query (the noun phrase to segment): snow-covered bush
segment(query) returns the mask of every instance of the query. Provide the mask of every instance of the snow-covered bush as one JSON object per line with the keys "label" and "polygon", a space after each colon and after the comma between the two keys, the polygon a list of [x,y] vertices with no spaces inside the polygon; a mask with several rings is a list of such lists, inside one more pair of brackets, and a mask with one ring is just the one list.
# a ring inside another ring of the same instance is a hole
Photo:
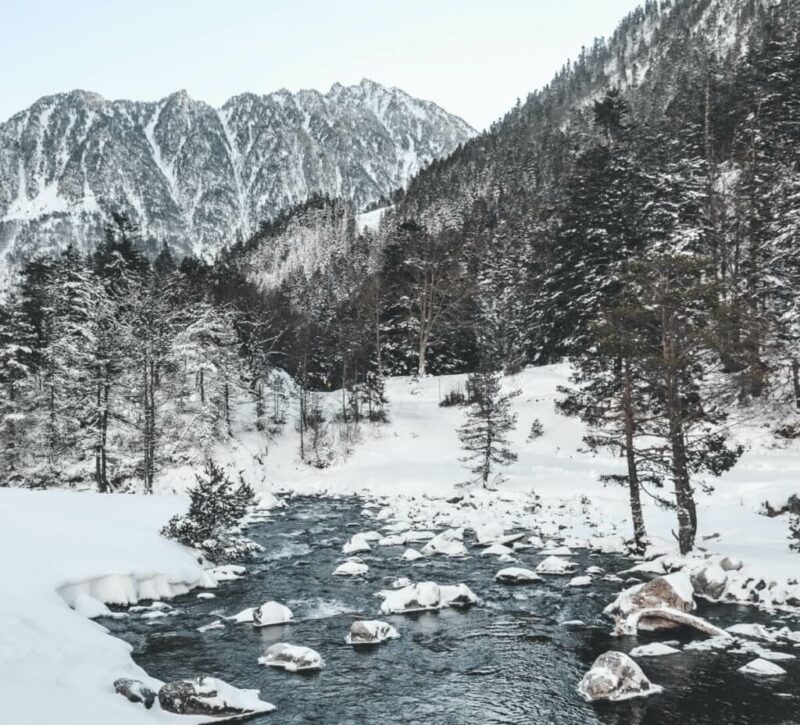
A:
{"label": "snow-covered bush", "polygon": [[161,531],[162,535],[186,545],[202,550],[208,557],[219,563],[241,557],[257,549],[258,545],[241,535],[242,520],[255,505],[255,494],[251,486],[243,480],[237,486],[233,484],[220,466],[210,459],[205,464],[203,473],[197,475],[197,484],[189,490],[190,504],[187,514],[174,516]]}
{"label": "snow-covered bush", "polygon": [[538,439],[543,435],[544,431],[543,425],[541,421],[537,417],[531,424],[528,441],[532,441]]}
{"label": "snow-covered bush", "polygon": [[439,403],[439,407],[450,407],[463,406],[468,404],[467,397],[461,388],[457,387],[452,389],[447,392]]}

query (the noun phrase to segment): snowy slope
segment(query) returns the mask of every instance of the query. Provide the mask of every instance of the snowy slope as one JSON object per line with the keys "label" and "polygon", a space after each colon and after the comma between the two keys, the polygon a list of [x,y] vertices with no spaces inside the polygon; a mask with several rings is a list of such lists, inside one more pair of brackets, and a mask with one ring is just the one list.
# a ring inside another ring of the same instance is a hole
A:
{"label": "snowy slope", "polygon": [[466,123],[430,102],[416,99],[399,90],[367,80],[348,88],[335,83],[328,93],[280,91],[266,95],[245,94],[231,98],[218,110],[179,91],[157,102],[109,101],[94,93],[75,91],[43,98],[0,125],[0,266],[17,264],[25,255],[61,250],[71,243],[84,250],[100,239],[105,214],[112,210],[127,212],[141,227],[144,238],[156,250],[164,240],[185,253],[212,254],[223,245],[251,235],[260,222],[316,193],[347,198],[359,209],[405,185],[410,177],[432,160],[445,156],[476,133]]}

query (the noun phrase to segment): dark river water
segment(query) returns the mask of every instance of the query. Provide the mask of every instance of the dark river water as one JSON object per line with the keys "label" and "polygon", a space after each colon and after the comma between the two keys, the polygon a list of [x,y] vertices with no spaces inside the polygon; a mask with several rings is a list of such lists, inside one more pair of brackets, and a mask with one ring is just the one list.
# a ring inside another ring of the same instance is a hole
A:
{"label": "dark river water", "polygon": [[[172,602],[179,614],[149,621],[139,615],[103,622],[113,633],[134,645],[133,658],[152,675],[166,681],[203,674],[217,676],[238,687],[258,688],[278,709],[257,722],[341,725],[376,723],[455,725],[637,723],[648,725],[800,723],[800,666],[797,660],[780,663],[789,673],[781,679],[760,681],[735,671],[754,656],[707,652],[690,652],[637,660],[652,682],[663,685],[664,693],[644,699],[605,705],[586,704],[575,691],[578,681],[597,656],[608,649],[626,650],[655,639],[689,640],[693,635],[614,639],[601,610],[624,585],[597,580],[587,588],[569,588],[569,577],[552,576],[531,585],[512,586],[495,583],[494,575],[502,566],[494,556],[483,556],[465,540],[472,555],[463,559],[434,558],[409,563],[399,559],[404,547],[376,547],[362,557],[371,568],[365,578],[332,577],[331,573],[343,558],[341,545],[355,532],[373,529],[378,523],[361,515],[362,502],[355,499],[292,498],[289,507],[275,512],[271,521],[254,525],[249,532],[266,550],[249,563],[246,578],[221,584],[213,600],[197,599],[195,592]],[[466,583],[482,600],[482,605],[469,610],[381,617],[380,600],[373,595],[399,576],[445,584]],[[259,665],[257,659],[277,640],[312,647],[324,657],[327,667],[316,674],[293,674]],[[255,629],[246,624],[226,623],[226,628],[200,632],[196,628],[272,599],[290,606],[298,622],[282,627]],[[356,614],[390,621],[402,638],[368,650],[348,647],[343,640]],[[775,624],[754,609],[715,605],[699,612],[722,627],[742,620]],[[578,574],[591,565],[617,572],[631,563],[622,558],[577,552],[570,558],[580,563]],[[521,553],[519,566],[534,567],[541,557],[529,550]],[[567,620],[583,620],[584,626],[561,626]],[[797,619],[786,621],[793,629],[800,628]]]}

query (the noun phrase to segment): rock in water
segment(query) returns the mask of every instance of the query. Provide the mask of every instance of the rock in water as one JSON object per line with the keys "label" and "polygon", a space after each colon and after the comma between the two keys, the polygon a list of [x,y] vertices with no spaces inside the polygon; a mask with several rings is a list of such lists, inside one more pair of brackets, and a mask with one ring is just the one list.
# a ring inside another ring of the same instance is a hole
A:
{"label": "rock in water", "polygon": [[400,636],[396,629],[387,623],[376,620],[359,620],[352,623],[350,631],[344,640],[351,645],[372,645],[381,643],[387,640],[399,638]]}
{"label": "rock in water", "polygon": [[727,573],[719,563],[712,561],[694,570],[690,575],[690,579],[696,595],[701,596],[714,601],[718,600],[724,593],[728,577]]}
{"label": "rock in water", "polygon": [[441,600],[441,607],[468,607],[479,603],[479,599],[469,587],[463,583],[455,586],[440,586]]}
{"label": "rock in water", "polygon": [[131,702],[144,704],[146,709],[150,709],[154,703],[156,698],[156,693],[145,685],[140,681],[127,678],[120,678],[113,682],[116,693],[124,696]]}
{"label": "rock in water", "polygon": [[761,677],[774,677],[786,675],[786,670],[774,663],[762,658],[758,658],[737,669],[741,673]]}
{"label": "rock in water", "polygon": [[386,614],[406,613],[435,610],[447,607],[464,607],[479,603],[479,598],[464,584],[452,586],[440,586],[433,582],[421,582],[398,590],[385,592],[384,600],[381,606],[381,611]]}
{"label": "rock in water", "polygon": [[369,566],[358,559],[349,559],[334,569],[333,576],[358,576],[366,574],[369,570]]}
{"label": "rock in water", "polygon": [[418,559],[423,558],[422,554],[414,549],[409,548],[403,553],[402,558],[408,561],[414,561]]}
{"label": "rock in water", "polygon": [[371,549],[369,542],[363,534],[355,534],[343,547],[343,552],[346,554],[352,554],[370,551]]}
{"label": "rock in water", "polygon": [[167,712],[183,715],[197,715],[217,717],[244,717],[258,713],[266,712],[276,709],[269,703],[262,701],[258,690],[240,690],[218,679],[210,677],[203,677],[192,680],[182,680],[165,684],[158,693],[160,707]]}
{"label": "rock in water", "polygon": [[591,669],[584,676],[578,686],[579,693],[589,702],[605,700],[614,702],[658,693],[662,691],[661,687],[650,682],[636,662],[624,653],[613,651],[609,651],[599,656],[593,664]]}
{"label": "rock in water", "polygon": [[[620,593],[615,601],[604,609],[605,614],[614,618],[621,629],[623,622],[632,618],[635,613],[662,609],[680,613],[692,612],[696,605],[693,597],[694,589],[687,573],[680,572],[665,576],[661,576],[643,584],[636,585]],[[666,617],[646,616],[636,617],[636,626],[643,630],[656,630],[673,628],[681,624]]]}
{"label": "rock in water", "polygon": [[444,556],[467,556],[467,551],[463,543],[463,530],[450,529],[437,535],[429,541],[422,549],[422,553],[427,556],[439,555]]}
{"label": "rock in water", "polygon": [[507,583],[527,583],[537,581],[541,581],[541,577],[535,572],[529,569],[517,567],[510,567],[500,570],[495,577],[496,581]]}
{"label": "rock in water", "polygon": [[277,643],[270,646],[267,650],[265,656],[259,658],[258,662],[268,666],[281,668],[292,672],[321,669],[326,665],[321,656],[311,648],[283,643]]}
{"label": "rock in water", "polygon": [[253,625],[257,627],[263,627],[287,623],[293,620],[293,612],[286,606],[274,601],[270,601],[253,610]]}
{"label": "rock in water", "polygon": [[574,563],[566,560],[557,556],[548,556],[536,567],[536,571],[540,574],[559,575],[566,575],[572,573],[578,566]]}

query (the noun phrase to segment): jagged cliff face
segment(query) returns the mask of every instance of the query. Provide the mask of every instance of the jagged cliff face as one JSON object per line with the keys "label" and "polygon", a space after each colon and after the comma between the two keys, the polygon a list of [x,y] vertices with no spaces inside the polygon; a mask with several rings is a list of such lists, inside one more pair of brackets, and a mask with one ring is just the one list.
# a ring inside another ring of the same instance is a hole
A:
{"label": "jagged cliff face", "polygon": [[98,95],[81,91],[46,97],[0,126],[0,267],[11,268],[30,255],[61,250],[71,243],[83,250],[90,249],[100,237],[110,211],[123,211],[141,226],[143,238],[152,250],[164,240],[180,252],[210,255],[224,245],[251,234],[263,220],[318,193],[350,199],[359,208],[405,185],[411,176],[433,159],[444,157],[476,133],[466,123],[430,102],[417,100],[400,91],[365,80],[353,87],[334,85],[328,93],[279,91],[265,96],[246,94],[234,97],[218,110],[178,92],[158,102],[108,101]]}

